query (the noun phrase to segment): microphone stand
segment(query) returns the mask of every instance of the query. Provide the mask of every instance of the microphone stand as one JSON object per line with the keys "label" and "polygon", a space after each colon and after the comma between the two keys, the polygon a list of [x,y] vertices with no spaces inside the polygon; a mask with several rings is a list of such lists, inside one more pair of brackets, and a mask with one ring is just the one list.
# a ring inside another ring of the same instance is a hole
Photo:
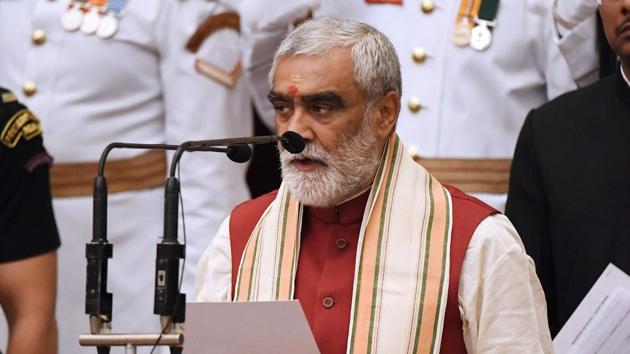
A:
{"label": "microphone stand", "polygon": [[[86,257],[87,261],[85,313],[89,315],[90,329],[90,335],[81,335],[79,341],[81,345],[96,346],[98,354],[106,354],[110,352],[110,347],[116,345],[154,345],[160,336],[156,334],[149,339],[147,334],[135,335],[121,335],[111,334],[113,295],[107,292],[107,282],[108,260],[113,258],[113,245],[108,242],[107,235],[107,205],[108,195],[106,178],[104,174],[106,161],[111,150],[119,148],[148,150],[152,149],[167,150],[177,150],[181,145],[157,144],[147,144],[115,142],[109,144],[103,151],[100,158],[93,188],[93,237],[86,245]],[[162,336],[159,345],[181,345],[183,341],[183,335],[177,336]],[[223,152],[229,155],[234,151],[229,148],[209,147],[197,147],[194,151],[204,151]]]}
{"label": "microphone stand", "polygon": [[[188,141],[180,145],[127,143],[117,142],[109,144],[102,152],[94,184],[93,201],[93,238],[86,246],[87,269],[85,313],[90,317],[90,335],[80,335],[79,341],[82,346],[96,346],[99,354],[109,354],[111,346],[126,346],[128,354],[135,353],[135,346],[141,345],[146,346],[168,345],[172,353],[181,353],[183,342],[183,324],[185,320],[185,294],[180,293],[178,281],[179,269],[179,260],[185,258],[185,246],[178,242],[178,206],[180,186],[175,174],[180,159],[184,152],[202,151],[223,152],[234,162],[247,162],[251,156],[251,149],[247,144],[261,144],[281,142],[285,149],[292,153],[299,153],[305,148],[305,141],[299,134],[289,131],[280,136],[245,137],[243,138]],[[164,235],[156,250],[156,263],[154,297],[154,313],[159,315],[163,330],[158,334],[111,334],[113,294],[107,292],[107,281],[108,259],[113,258],[113,246],[107,241],[107,183],[104,173],[106,160],[109,153],[115,148],[175,150],[171,163],[170,172],[165,184]]]}

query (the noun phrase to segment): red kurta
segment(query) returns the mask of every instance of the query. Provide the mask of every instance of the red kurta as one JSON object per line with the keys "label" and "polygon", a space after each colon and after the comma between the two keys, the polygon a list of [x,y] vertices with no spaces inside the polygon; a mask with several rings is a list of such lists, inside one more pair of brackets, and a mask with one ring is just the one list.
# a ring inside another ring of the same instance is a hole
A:
{"label": "red kurta", "polygon": [[[299,299],[320,351],[325,354],[345,354],[349,327],[356,252],[362,217],[370,193],[366,193],[335,208],[304,208],[300,253],[298,263],[295,298]],[[453,202],[453,223],[451,247],[451,265],[445,322],[440,353],[466,353],[462,333],[462,323],[459,312],[457,298],[460,271],[464,255],[470,239],[478,224],[487,216],[497,212],[494,209],[452,187],[448,186]],[[232,262],[232,286],[233,290],[242,253],[249,237],[262,213],[276,196],[276,191],[242,204],[235,208],[231,215],[230,224],[230,235]]]}

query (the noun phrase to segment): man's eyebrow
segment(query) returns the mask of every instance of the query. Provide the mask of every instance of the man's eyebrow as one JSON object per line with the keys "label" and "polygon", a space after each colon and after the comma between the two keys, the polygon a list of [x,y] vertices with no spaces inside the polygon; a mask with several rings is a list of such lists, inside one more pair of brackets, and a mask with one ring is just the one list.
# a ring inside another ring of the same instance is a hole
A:
{"label": "man's eyebrow", "polygon": [[336,107],[344,107],[345,103],[342,97],[335,93],[330,91],[325,91],[325,92],[310,94],[301,96],[302,101],[307,104],[320,103],[325,103],[330,104]]}
{"label": "man's eyebrow", "polygon": [[278,101],[282,101],[289,102],[292,100],[290,96],[272,90],[268,93],[267,97],[270,102]]}

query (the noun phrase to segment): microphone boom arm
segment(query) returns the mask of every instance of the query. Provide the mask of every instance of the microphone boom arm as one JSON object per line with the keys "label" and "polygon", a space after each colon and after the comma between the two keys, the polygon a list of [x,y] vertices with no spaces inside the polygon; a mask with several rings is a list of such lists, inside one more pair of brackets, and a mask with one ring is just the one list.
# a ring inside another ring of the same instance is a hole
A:
{"label": "microphone boom arm", "polygon": [[[165,184],[165,203],[164,234],[162,240],[157,246],[155,286],[154,313],[162,316],[161,320],[166,320],[170,327],[166,330],[173,333],[185,319],[185,294],[181,294],[177,282],[179,271],[179,260],[185,258],[185,245],[179,244],[177,239],[178,221],[178,205],[180,189],[179,182],[175,176],[176,168],[184,152],[202,151],[223,152],[234,162],[246,162],[251,156],[251,149],[248,144],[262,144],[280,142],[285,149],[292,153],[299,153],[304,149],[305,141],[298,133],[288,131],[281,136],[268,136],[192,141],[187,141],[180,145],[113,142],[107,145],[103,151],[99,160],[97,174],[94,181],[93,202],[93,237],[86,245],[86,256],[87,260],[85,313],[90,316],[90,330],[93,335],[106,334],[111,330],[113,294],[107,292],[107,279],[108,261],[113,255],[113,245],[107,241],[107,184],[105,175],[105,166],[108,155],[114,149],[120,148],[149,150],[156,149],[175,151],[170,168],[170,173]],[[109,345],[104,342],[98,347],[100,353],[109,353]],[[171,352],[180,352],[182,347],[171,347]]]}

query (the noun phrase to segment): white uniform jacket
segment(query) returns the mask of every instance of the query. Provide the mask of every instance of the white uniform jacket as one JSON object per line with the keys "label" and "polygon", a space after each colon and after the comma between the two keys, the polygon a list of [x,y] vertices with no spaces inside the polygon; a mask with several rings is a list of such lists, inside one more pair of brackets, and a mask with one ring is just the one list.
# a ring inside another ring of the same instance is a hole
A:
{"label": "white uniform jacket", "polygon": [[[60,21],[69,4],[69,0],[0,0],[0,83],[14,92],[42,121],[46,146],[57,164],[97,161],[103,148],[112,141],[148,143],[175,143],[187,140],[247,136],[253,132],[250,100],[242,78],[231,88],[197,71],[194,62],[199,59],[230,72],[237,68],[240,58],[240,39],[237,30],[222,29],[207,37],[195,53],[184,48],[188,40],[207,17],[236,9],[223,3],[192,0],[128,0],[121,14],[119,30],[112,38],[104,39],[78,31],[68,32],[61,27]],[[162,234],[163,188],[110,194],[108,239],[114,244],[114,257],[110,260],[109,291],[114,293],[113,332],[158,331],[159,319],[153,312],[153,286],[155,262],[155,245]],[[187,231],[186,264],[183,291],[190,293],[195,265],[226,214],[238,203],[249,197],[245,182],[245,166],[232,163],[223,154],[209,153],[186,154],[181,162],[181,184]],[[92,236],[92,197],[55,198],[54,207],[62,242],[59,253],[58,320],[61,354],[96,352],[94,348],[80,348],[78,342],[79,333],[89,333],[88,318],[84,313],[85,285],[85,244]],[[139,150],[115,150],[110,159],[125,158],[139,154]]]}
{"label": "white uniform jacket", "polygon": [[[595,0],[558,0],[558,16],[566,19],[562,23],[571,28],[564,28],[553,17],[553,0],[500,0],[491,46],[483,52],[467,47],[457,47],[451,39],[461,0],[433,0],[436,8],[424,14],[418,0],[402,0],[400,4],[369,4],[364,0],[247,0],[240,4],[247,47],[245,65],[258,109],[269,124],[273,124],[273,109],[266,99],[269,88],[267,76],[275,50],[295,21],[314,11],[314,16],[336,15],[361,21],[374,26],[389,37],[396,49],[400,59],[403,81],[402,109],[398,122],[398,134],[408,147],[424,158],[463,158],[468,159],[491,158],[500,159],[511,158],[519,132],[527,112],[560,94],[596,80],[598,67],[596,45]],[[425,53],[424,60],[414,61],[412,54],[415,49]],[[421,106],[416,113],[407,106],[412,99]],[[500,208],[500,204],[483,197],[486,201]]]}

